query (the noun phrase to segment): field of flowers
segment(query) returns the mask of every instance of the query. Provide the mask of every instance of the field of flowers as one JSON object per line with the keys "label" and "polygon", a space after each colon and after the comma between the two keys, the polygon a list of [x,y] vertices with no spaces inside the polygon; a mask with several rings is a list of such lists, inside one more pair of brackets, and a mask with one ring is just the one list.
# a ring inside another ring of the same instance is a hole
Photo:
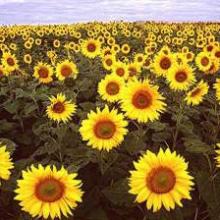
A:
{"label": "field of flowers", "polygon": [[220,143],[220,23],[166,23],[138,22],[134,23],[120,22],[98,23],[91,23],[68,25],[21,26],[0,26],[0,219],[11,220],[52,219],[101,220],[220,220]]}

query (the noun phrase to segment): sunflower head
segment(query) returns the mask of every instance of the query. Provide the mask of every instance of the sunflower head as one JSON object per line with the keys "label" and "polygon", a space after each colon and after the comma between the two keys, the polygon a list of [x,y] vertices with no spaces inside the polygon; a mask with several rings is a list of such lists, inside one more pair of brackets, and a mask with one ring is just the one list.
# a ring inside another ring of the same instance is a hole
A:
{"label": "sunflower head", "polygon": [[109,74],[111,75],[106,75],[106,77],[102,80],[99,83],[98,87],[98,91],[101,96],[103,100],[105,100],[109,102],[115,102],[120,100],[121,91],[125,83],[124,84],[124,79],[120,77],[119,76],[114,74]]}
{"label": "sunflower head", "polygon": [[2,64],[7,71],[7,72],[11,72],[17,69],[18,69],[19,65],[18,67],[18,62],[15,55],[10,53],[11,52],[4,52],[2,56]]}
{"label": "sunflower head", "polygon": [[114,148],[121,144],[124,139],[124,137],[127,133],[129,131],[125,128],[128,124],[126,120],[124,118],[123,114],[119,113],[114,109],[110,111],[107,104],[103,110],[100,110],[98,107],[96,112],[91,111],[88,115],[87,119],[83,120],[81,126],[79,130],[84,141],[88,141],[88,145],[99,150],[105,150],[109,151]]}
{"label": "sunflower head", "polygon": [[74,173],[70,174],[62,167],[59,171],[54,165],[51,170],[50,166],[43,167],[42,165],[38,165],[38,167],[32,166],[26,171],[22,171],[22,179],[18,180],[17,183],[18,187],[15,191],[16,195],[15,199],[20,201],[20,205],[24,211],[28,212],[32,217],[42,217],[45,219],[51,218],[52,219],[58,218],[61,219],[61,213],[66,217],[69,215],[73,215],[71,209],[74,209],[77,205],[78,202],[82,202],[82,197],[83,193],[81,189],[82,182],[74,178],[78,175]]}
{"label": "sunflower head", "polygon": [[191,199],[190,192],[194,184],[192,181],[193,178],[188,174],[188,166],[183,157],[176,155],[176,152],[172,152],[168,149],[164,152],[161,148],[158,154],[147,151],[138,161],[133,163],[136,170],[130,171],[131,175],[129,181],[130,193],[136,195],[136,202],[141,203],[146,201],[146,207],[149,209],[153,208],[153,212],[159,211],[163,205],[166,210],[174,209],[176,204],[182,206],[181,199]]}
{"label": "sunflower head", "polygon": [[52,96],[51,98],[50,96],[50,103],[47,107],[46,114],[47,112],[47,115],[50,119],[55,121],[59,123],[61,121],[65,123],[70,120],[71,116],[76,112],[76,107],[75,103],[70,102],[72,101],[67,100],[65,95],[61,93],[58,93],[56,97]]}
{"label": "sunflower head", "polygon": [[62,81],[67,78],[71,77],[75,79],[76,78],[78,74],[78,70],[76,66],[72,61],[66,60],[62,62],[57,64],[56,71],[56,75],[59,80]]}
{"label": "sunflower head", "polygon": [[176,90],[186,90],[195,82],[195,78],[194,71],[187,63],[183,63],[183,64],[176,65],[172,68],[169,71],[167,75],[167,80],[169,84],[171,89]]}
{"label": "sunflower head", "polygon": [[98,56],[99,54],[100,56],[101,50],[101,45],[100,41],[93,39],[89,39],[84,41],[83,42],[81,46],[81,50],[83,54],[84,55],[89,58],[94,58]]}
{"label": "sunflower head", "polygon": [[10,171],[14,166],[12,162],[10,157],[10,153],[7,151],[6,147],[7,146],[0,143],[0,179],[7,180],[8,180],[11,174],[11,171]]}
{"label": "sunflower head", "polygon": [[49,83],[53,81],[53,77],[52,79],[53,73],[53,69],[50,65],[45,63],[39,62],[34,68],[34,72],[33,76],[37,79],[38,79],[40,83],[48,84]]}
{"label": "sunflower head", "polygon": [[149,80],[139,81],[136,78],[135,80],[129,81],[126,86],[122,89],[121,100],[121,106],[123,111],[125,111],[126,116],[141,123],[145,123],[149,121],[153,121],[158,119],[161,112],[163,112],[165,109],[166,104],[163,102],[164,98],[158,91],[158,87],[150,84]]}
{"label": "sunflower head", "polygon": [[196,86],[196,87],[192,89],[192,90],[187,93],[185,100],[186,101],[188,105],[199,105],[203,100],[203,98],[208,92],[209,87],[207,83],[203,81],[200,81]]}

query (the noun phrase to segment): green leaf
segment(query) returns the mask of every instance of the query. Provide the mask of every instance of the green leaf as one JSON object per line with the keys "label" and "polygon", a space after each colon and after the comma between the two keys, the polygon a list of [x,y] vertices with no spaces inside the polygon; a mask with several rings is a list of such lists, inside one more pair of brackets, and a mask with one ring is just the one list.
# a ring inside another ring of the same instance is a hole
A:
{"label": "green leaf", "polygon": [[106,187],[102,192],[108,200],[110,200],[113,204],[121,206],[133,206],[134,198],[131,194],[128,193],[129,188],[128,185],[128,180],[126,179],[122,179],[114,183],[113,184],[113,185]]}

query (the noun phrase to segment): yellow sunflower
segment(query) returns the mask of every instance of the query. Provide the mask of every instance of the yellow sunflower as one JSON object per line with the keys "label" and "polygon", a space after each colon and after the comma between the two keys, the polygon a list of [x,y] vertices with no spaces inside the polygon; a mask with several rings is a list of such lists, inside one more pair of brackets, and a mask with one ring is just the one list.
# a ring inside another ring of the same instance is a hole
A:
{"label": "yellow sunflower", "polygon": [[130,170],[131,176],[129,180],[129,184],[130,188],[129,193],[136,195],[136,202],[141,203],[146,201],[146,206],[149,210],[152,208],[154,212],[158,211],[164,206],[166,210],[174,209],[176,204],[182,207],[183,206],[181,200],[184,199],[191,199],[190,192],[194,184],[193,181],[193,177],[189,175],[188,168],[188,164],[182,156],[176,154],[176,152],[172,152],[168,149],[164,152],[161,148],[158,154],[152,153],[151,151],[147,151],[138,161],[134,163],[135,170],[131,171]]}
{"label": "yellow sunflower", "polygon": [[138,77],[136,76],[140,75],[141,69],[141,68],[140,64],[136,62],[132,62],[132,63],[127,64],[128,78]]}
{"label": "yellow sunflower", "polygon": [[114,109],[110,111],[107,105],[106,105],[104,109],[100,111],[100,108],[97,108],[97,112],[92,111],[88,114],[88,118],[82,121],[82,122],[81,126],[79,130],[81,134],[83,141],[88,141],[87,144],[88,145],[99,150],[104,150],[109,151],[114,148],[121,144],[124,139],[124,137],[128,132],[127,128],[128,122],[124,119],[124,115],[120,113],[115,109]]}
{"label": "yellow sunflower", "polygon": [[128,82],[126,86],[122,89],[121,100],[121,107],[127,117],[136,120],[141,123],[145,123],[149,121],[153,121],[158,119],[160,115],[165,109],[166,104],[163,102],[164,98],[158,91],[158,86],[152,85],[150,84],[149,80],[139,81],[136,79],[133,80]]}
{"label": "yellow sunflower", "polygon": [[208,71],[211,67],[212,63],[211,58],[211,54],[207,52],[201,52],[198,54],[197,55],[195,59],[196,64],[199,70],[203,71],[204,72]]}
{"label": "yellow sunflower", "polygon": [[111,70],[113,68],[114,64],[116,61],[115,55],[107,55],[102,58],[103,67],[107,70]]}
{"label": "yellow sunflower", "polygon": [[171,89],[176,90],[188,90],[189,87],[195,82],[195,78],[194,71],[189,65],[185,63],[186,64],[181,64],[177,65],[177,64],[170,69],[167,74],[167,80]]}
{"label": "yellow sunflower", "polygon": [[121,52],[125,54],[128,54],[129,53],[131,49],[129,45],[126,43],[122,45],[121,48]]}
{"label": "yellow sunflower", "polygon": [[203,100],[203,97],[208,93],[208,89],[209,89],[208,83],[207,83],[202,80],[197,84],[197,86],[187,93],[185,100],[186,101],[188,105],[196,105],[200,104]]}
{"label": "yellow sunflower", "polygon": [[53,69],[50,65],[45,63],[39,62],[34,68],[34,72],[33,76],[37,79],[38,79],[40,83],[42,83],[46,84],[52,82],[53,80],[52,75],[53,77]]}
{"label": "yellow sunflower", "polygon": [[101,44],[98,40],[92,39],[87,39],[89,40],[84,40],[81,45],[81,48],[82,54],[89,58],[94,58],[98,56],[99,54],[100,56],[101,50]]}
{"label": "yellow sunflower", "polygon": [[98,92],[102,98],[102,99],[107,101],[110,102],[115,102],[119,100],[120,98],[121,91],[124,85],[125,84],[124,79],[119,76],[115,74],[109,74],[111,75],[106,75],[106,77],[99,82],[98,87]]}
{"label": "yellow sunflower", "polygon": [[118,75],[118,76],[123,78],[126,79],[128,78],[128,69],[126,64],[122,62],[121,62],[118,61],[114,63],[112,67],[112,73]]}
{"label": "yellow sunflower", "polygon": [[18,69],[19,65],[18,67],[18,62],[14,54],[8,53],[10,52],[5,52],[4,54],[3,52],[2,59],[2,64],[6,70],[7,72],[11,72],[17,69]]}
{"label": "yellow sunflower", "polygon": [[60,220],[62,214],[66,217],[73,214],[71,210],[77,207],[77,203],[82,201],[82,197],[83,193],[81,189],[81,180],[76,179],[77,174],[73,173],[69,174],[63,167],[59,170],[53,165],[52,170],[50,166],[43,167],[42,165],[38,165],[38,167],[32,166],[26,171],[22,171],[22,179],[17,181],[17,188],[15,191],[16,195],[14,199],[20,201],[19,203],[23,211],[28,212],[33,218],[40,217],[46,219],[50,218],[51,219],[59,218]]}
{"label": "yellow sunflower", "polygon": [[69,121],[71,117],[76,111],[76,104],[71,102],[70,100],[66,100],[66,96],[64,94],[60,93],[55,97],[53,96],[49,98],[50,100],[50,105],[48,105],[46,111],[47,115],[50,119],[59,122],[57,123],[61,122],[61,121],[65,123]]}
{"label": "yellow sunflower", "polygon": [[76,78],[78,74],[78,70],[76,65],[72,62],[68,60],[66,60],[62,62],[57,64],[56,71],[56,75],[58,79],[58,80],[62,81],[66,78],[71,77],[75,79]]}
{"label": "yellow sunflower", "polygon": [[166,54],[163,52],[159,52],[155,57],[152,64],[152,68],[154,73],[159,76],[166,76],[169,70],[173,68],[173,66],[175,63],[176,62],[174,57],[175,56],[170,53]]}
{"label": "yellow sunflower", "polygon": [[[4,145],[0,143],[0,179],[7,180],[8,180],[11,174],[10,169],[12,169],[14,166],[12,162],[11,161],[10,154],[6,149],[6,145]],[[1,181],[0,184],[1,186]]]}

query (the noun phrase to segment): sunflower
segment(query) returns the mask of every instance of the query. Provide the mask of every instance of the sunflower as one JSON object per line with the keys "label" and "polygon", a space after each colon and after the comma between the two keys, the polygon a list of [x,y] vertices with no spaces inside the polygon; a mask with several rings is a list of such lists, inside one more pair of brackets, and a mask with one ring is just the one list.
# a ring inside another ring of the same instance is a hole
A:
{"label": "sunflower", "polygon": [[127,44],[123,44],[121,47],[121,52],[125,54],[128,54],[129,53],[131,49],[129,45],[126,43]]}
{"label": "sunflower", "polygon": [[66,60],[62,62],[57,64],[56,71],[56,75],[58,79],[58,80],[62,81],[66,78],[71,77],[75,79],[76,78],[78,74],[78,70],[75,64],[72,62],[68,60]]}
{"label": "sunflower", "polygon": [[203,71],[204,72],[208,71],[211,67],[212,63],[211,58],[211,54],[207,52],[201,52],[198,54],[197,55],[195,59],[196,64],[199,70]]}
{"label": "sunflower", "polygon": [[92,39],[87,39],[89,40],[84,40],[82,44],[81,43],[81,48],[82,54],[89,58],[94,58],[98,56],[99,54],[100,56],[101,50],[101,44],[98,40]]}
{"label": "sunflower", "polygon": [[208,71],[205,72],[205,74],[213,74],[217,73],[217,72],[220,68],[220,63],[218,59],[214,57],[213,57],[211,62],[211,66]]}
{"label": "sunflower", "polygon": [[81,189],[81,180],[76,179],[77,174],[73,173],[69,174],[63,167],[59,170],[54,166],[52,168],[49,166],[43,167],[41,164],[36,167],[32,165],[27,171],[22,171],[22,179],[17,181],[17,188],[15,191],[16,195],[14,199],[20,201],[19,203],[23,211],[28,212],[33,218],[37,217],[41,217],[45,219],[51,218],[52,219],[59,218],[60,220],[62,214],[66,217],[73,214],[71,210],[77,207],[77,203],[82,201],[82,197],[83,193]]}
{"label": "sunflower", "polygon": [[164,98],[158,91],[158,86],[154,86],[150,84],[149,80],[139,81],[136,79],[133,80],[128,82],[126,86],[122,89],[121,98],[121,107],[125,114],[127,116],[131,119],[137,120],[137,121],[141,123],[145,123],[149,121],[153,121],[158,119],[161,112],[162,113],[165,109],[166,104],[163,102]]}
{"label": "sunflower", "polygon": [[40,83],[42,83],[46,84],[52,82],[53,80],[52,75],[53,77],[53,68],[48,64],[47,63],[39,62],[34,68],[34,72],[33,76],[37,79],[38,79]]}
{"label": "sunflower", "polygon": [[124,119],[124,115],[120,113],[115,109],[114,109],[110,111],[107,105],[106,105],[104,109],[100,111],[100,108],[97,108],[97,112],[92,111],[88,114],[88,118],[82,121],[82,122],[81,126],[79,130],[81,134],[83,141],[88,141],[87,145],[92,146],[92,148],[95,148],[99,150],[105,150],[109,151],[114,148],[121,144],[124,139],[124,137],[128,132],[127,128],[128,122]]}
{"label": "sunflower", "polygon": [[185,63],[186,64],[182,64],[176,65],[168,71],[167,76],[167,80],[171,89],[176,90],[187,90],[195,81],[195,76],[193,71],[195,71],[189,65]]}
{"label": "sunflower", "polygon": [[50,102],[50,105],[48,105],[46,111],[47,115],[50,119],[58,122],[62,121],[65,123],[70,120],[71,116],[76,112],[76,104],[72,103],[71,101],[67,101],[65,95],[61,93],[60,93],[55,96],[57,97],[53,96],[49,98]]}
{"label": "sunflower", "polygon": [[164,152],[161,148],[158,154],[152,153],[151,151],[147,151],[138,161],[133,163],[136,170],[130,171],[131,175],[129,179],[129,184],[130,188],[129,193],[136,195],[136,202],[141,203],[146,201],[146,206],[149,210],[152,208],[154,212],[158,211],[164,206],[166,210],[174,209],[176,204],[182,207],[183,206],[181,200],[184,199],[191,199],[190,192],[194,184],[192,180],[194,179],[188,172],[188,164],[182,156],[176,154],[176,152],[171,152],[169,148]]}
{"label": "sunflower", "polygon": [[24,62],[28,64],[31,64],[32,62],[32,56],[29,54],[25,54],[23,58]]}
{"label": "sunflower", "polygon": [[137,76],[140,75],[141,69],[141,68],[140,64],[136,62],[131,62],[133,63],[129,63],[127,66],[128,76],[128,78],[132,78]]}
{"label": "sunflower", "polygon": [[169,70],[173,68],[173,66],[175,63],[175,59],[172,53],[165,54],[164,52],[161,52],[156,55],[152,64],[152,68],[154,73],[159,76],[166,76]]}
{"label": "sunflower", "polygon": [[[6,152],[6,145],[4,145],[0,143],[0,179],[7,180],[8,180],[11,174],[10,169],[12,169],[14,166],[12,162],[11,161],[10,154],[7,150]],[[0,184],[1,186],[1,181]]]}
{"label": "sunflower", "polygon": [[128,69],[126,64],[122,62],[118,61],[114,63],[112,67],[112,73],[118,75],[118,76],[123,78],[126,79],[128,78]]}
{"label": "sunflower", "polygon": [[198,85],[197,86],[187,93],[185,100],[186,101],[188,105],[197,105],[201,103],[203,99],[203,98],[208,92],[209,87],[207,83],[202,80],[198,83]]}
{"label": "sunflower", "polygon": [[4,54],[3,52],[2,59],[2,63],[5,68],[7,72],[11,72],[17,69],[18,69],[19,65],[18,67],[18,62],[14,54],[8,53],[10,52],[5,52]]}
{"label": "sunflower", "polygon": [[102,98],[102,99],[107,101],[110,102],[115,102],[119,100],[120,99],[121,89],[123,88],[124,84],[124,79],[119,76],[115,74],[109,74],[111,75],[106,75],[106,77],[99,82],[98,87],[98,92]]}
{"label": "sunflower", "polygon": [[102,58],[103,67],[107,70],[111,70],[113,66],[116,61],[116,59],[114,55],[107,55]]}
{"label": "sunflower", "polygon": [[218,143],[216,144],[218,149],[215,151],[217,155],[215,159],[216,159],[218,169],[220,166],[220,143]]}

